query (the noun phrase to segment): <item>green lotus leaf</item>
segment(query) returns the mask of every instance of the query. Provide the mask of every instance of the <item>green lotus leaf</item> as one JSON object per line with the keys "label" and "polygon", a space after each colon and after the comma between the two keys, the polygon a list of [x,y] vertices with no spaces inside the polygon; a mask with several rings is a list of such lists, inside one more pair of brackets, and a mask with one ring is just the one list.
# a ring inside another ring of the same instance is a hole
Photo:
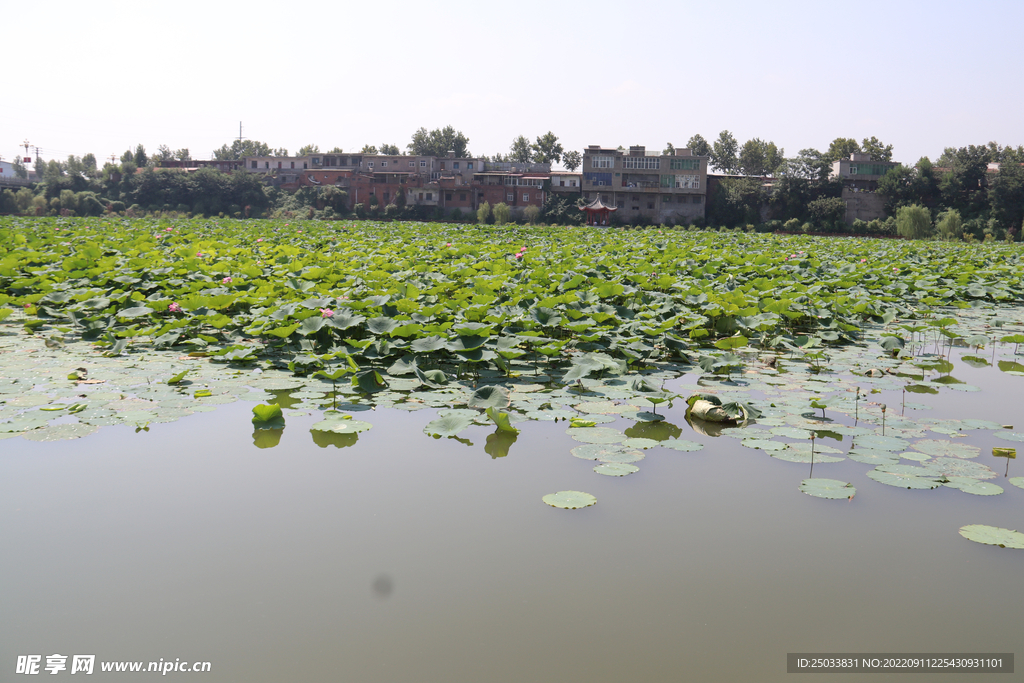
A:
{"label": "green lotus leaf", "polygon": [[255,425],[260,428],[269,429],[274,429],[284,427],[284,419],[281,406],[277,404],[262,404],[257,405],[252,408],[253,417],[251,421]]}
{"label": "green lotus leaf", "polygon": [[123,318],[133,318],[147,315],[155,311],[153,309],[145,306],[139,306],[123,309],[117,312],[117,316]]}
{"label": "green lotus leaf", "polygon": [[341,434],[357,434],[371,429],[372,425],[369,423],[352,419],[344,419],[348,416],[332,415],[325,414],[327,418],[311,426],[311,430],[336,433]]}
{"label": "green lotus leaf", "polygon": [[695,452],[703,449],[704,445],[697,442],[677,439],[671,439],[659,442],[661,447],[682,452]]}
{"label": "green lotus leaf", "polygon": [[553,507],[565,509],[576,509],[588,507],[594,505],[597,501],[596,497],[587,493],[576,491],[561,491],[556,493],[550,494],[543,496],[543,502]]}
{"label": "green lotus leaf", "polygon": [[913,489],[932,489],[937,488],[942,485],[937,479],[918,477],[919,476],[897,474],[883,471],[876,469],[868,472],[866,476],[880,483],[900,488]]}
{"label": "green lotus leaf", "polygon": [[1008,479],[1010,484],[1020,488],[1024,489],[1024,476],[1019,476],[1017,477],[1012,477]]}
{"label": "green lotus leaf", "polygon": [[487,409],[488,408],[507,408],[510,402],[509,394],[508,390],[503,387],[495,385],[486,385],[475,390],[467,402],[467,405],[471,408]]}
{"label": "green lotus leaf", "polygon": [[375,370],[370,369],[356,373],[353,377],[352,382],[352,386],[360,392],[370,394],[380,392],[388,388],[388,384],[384,380],[380,373]]}
{"label": "green lotus leaf", "polygon": [[627,437],[619,431],[613,429],[600,427],[586,427],[582,428],[572,428],[566,431],[574,440],[585,443],[594,444],[602,444],[619,443],[626,440]]}
{"label": "green lotus leaf", "polygon": [[985,525],[975,524],[961,527],[959,533],[967,539],[978,543],[998,546],[1002,548],[1024,549],[1024,533],[1013,530]]}
{"label": "green lotus leaf", "polygon": [[856,493],[856,489],[850,483],[832,479],[822,478],[809,478],[803,480],[799,487],[800,491],[810,496],[829,499],[851,499]]}
{"label": "green lotus leaf", "polygon": [[517,434],[519,430],[513,427],[510,422],[509,413],[501,411],[494,407],[490,407],[485,410],[487,415],[497,427],[497,431]]}
{"label": "green lotus leaf", "polygon": [[473,418],[460,414],[448,413],[450,414],[443,415],[428,423],[424,429],[425,433],[431,436],[446,437],[453,437],[474,424]]}
{"label": "green lotus leaf", "polygon": [[626,476],[640,470],[634,465],[623,463],[602,463],[594,468],[593,472],[608,476]]}
{"label": "green lotus leaf", "polygon": [[932,456],[941,457],[975,458],[980,454],[980,449],[976,447],[961,443],[945,440],[925,439],[913,443],[912,447],[916,450]]}

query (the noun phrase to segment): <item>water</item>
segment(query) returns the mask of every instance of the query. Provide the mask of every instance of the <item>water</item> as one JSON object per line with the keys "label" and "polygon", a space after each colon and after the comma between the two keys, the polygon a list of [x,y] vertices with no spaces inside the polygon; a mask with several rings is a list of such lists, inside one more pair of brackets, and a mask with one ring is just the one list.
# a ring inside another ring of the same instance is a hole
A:
{"label": "water", "polygon": [[[1005,493],[985,498],[946,488],[914,492],[877,484],[864,476],[871,466],[851,461],[815,465],[815,475],[851,481],[859,492],[850,502],[815,499],[796,490],[809,469],[741,446],[738,438],[705,436],[688,429],[680,402],[666,412],[687,438],[707,445],[697,453],[649,449],[638,473],[620,479],[595,475],[592,462],[572,457],[565,423],[528,422],[505,458],[493,458],[483,451],[489,428],[473,426],[463,434],[474,446],[422,434],[435,410],[410,413],[381,409],[355,416],[375,425],[350,448],[317,447],[308,429],[319,417],[289,417],[279,446],[261,449],[252,445],[249,403],[237,403],[138,432],[120,425],[74,441],[38,443],[16,438],[0,442],[0,665],[10,674],[19,654],[96,654],[96,680],[133,680],[128,674],[101,673],[99,661],[210,661],[206,681],[783,681],[787,652],[1024,652],[1019,585],[1024,552],[971,543],[956,533],[966,523],[1024,529],[1024,491],[997,478]],[[984,391],[907,396],[933,406],[927,417],[982,417],[1018,427],[1022,378],[957,362],[952,374]],[[542,495],[565,489],[585,490],[599,498],[595,507],[567,512],[543,505]],[[990,456],[992,446],[1016,446],[978,430],[963,441],[983,448],[979,460],[1002,474],[1007,461]],[[900,393],[887,392],[870,398],[899,412]],[[1010,476],[1024,474],[1024,464],[1010,460]]]}

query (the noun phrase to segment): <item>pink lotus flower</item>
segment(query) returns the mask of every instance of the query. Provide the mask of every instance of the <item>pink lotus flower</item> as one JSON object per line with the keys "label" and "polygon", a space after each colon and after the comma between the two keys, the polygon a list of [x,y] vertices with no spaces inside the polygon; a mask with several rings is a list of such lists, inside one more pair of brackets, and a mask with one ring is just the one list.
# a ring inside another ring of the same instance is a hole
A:
{"label": "pink lotus flower", "polygon": [[521,260],[523,255],[522,253],[517,253],[514,255],[517,260]]}
{"label": "pink lotus flower", "polygon": [[348,300],[348,299],[347,295],[343,295],[339,298],[342,300]]}
{"label": "pink lotus flower", "polygon": [[165,229],[168,232],[172,232],[173,230],[173,228],[169,227]]}
{"label": "pink lotus flower", "polygon": [[333,309],[325,308],[321,308],[320,310],[322,318],[328,318],[333,317],[334,313]]}
{"label": "pink lotus flower", "polygon": [[257,238],[257,243],[259,243],[263,241],[263,238]]}
{"label": "pink lotus flower", "polygon": [[298,233],[302,233],[303,232],[302,230],[298,230]]}
{"label": "pink lotus flower", "polygon": [[196,256],[200,258],[204,257],[203,256],[203,253],[201,252],[197,252]]}
{"label": "pink lotus flower", "polygon": [[865,263],[867,261],[866,257],[865,259],[861,259],[861,263]]}
{"label": "pink lotus flower", "polygon": [[172,302],[167,309],[171,312],[179,312],[182,310],[181,309],[180,305],[176,302]]}
{"label": "pink lotus flower", "polygon": [[449,242],[447,244],[446,242],[446,247],[451,247],[453,243]]}
{"label": "pink lotus flower", "polygon": [[31,308],[31,304],[27,303],[23,305],[26,310]]}
{"label": "pink lotus flower", "polygon": [[232,278],[230,277],[225,277],[222,279],[222,283],[224,284],[228,284],[232,282]]}

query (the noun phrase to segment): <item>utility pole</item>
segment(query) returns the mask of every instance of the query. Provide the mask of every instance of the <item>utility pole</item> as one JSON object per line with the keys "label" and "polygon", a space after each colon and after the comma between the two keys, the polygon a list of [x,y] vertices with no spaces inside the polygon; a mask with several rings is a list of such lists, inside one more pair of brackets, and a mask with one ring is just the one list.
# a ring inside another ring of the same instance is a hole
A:
{"label": "utility pole", "polygon": [[30,144],[30,143],[26,138],[22,143],[25,149],[25,156],[28,156],[28,152]]}
{"label": "utility pole", "polygon": [[239,125],[239,133],[238,140],[240,144],[245,139],[242,134],[242,123],[240,120]]}

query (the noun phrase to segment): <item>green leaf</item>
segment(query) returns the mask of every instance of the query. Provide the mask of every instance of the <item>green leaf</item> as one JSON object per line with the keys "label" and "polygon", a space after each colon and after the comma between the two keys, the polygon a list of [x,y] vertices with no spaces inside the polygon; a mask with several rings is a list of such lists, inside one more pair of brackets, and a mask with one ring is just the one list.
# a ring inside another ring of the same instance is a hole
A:
{"label": "green leaf", "polygon": [[594,468],[594,472],[608,476],[625,476],[639,471],[639,468],[633,465],[624,463],[602,463]]}
{"label": "green leaf", "polygon": [[352,382],[352,386],[362,393],[370,394],[382,391],[388,388],[388,384],[384,380],[380,373],[375,370],[370,369],[356,373],[353,377]]}
{"label": "green leaf", "polygon": [[485,409],[490,408],[507,408],[510,401],[508,392],[505,388],[495,385],[486,385],[477,389],[468,400],[467,405],[471,408]]}
{"label": "green leaf", "polygon": [[496,426],[499,432],[519,433],[519,430],[513,427],[510,422],[508,413],[499,410],[493,407],[487,408],[486,413]]}
{"label": "green leaf", "polygon": [[175,385],[181,382],[184,377],[189,373],[190,369],[185,369],[169,378],[165,384],[171,385]]}
{"label": "green leaf", "polygon": [[832,479],[822,478],[809,478],[803,480],[799,487],[800,491],[810,496],[829,499],[850,499],[855,495],[856,489],[850,483]]}
{"label": "green leaf", "polygon": [[550,494],[543,496],[543,502],[553,507],[565,509],[577,509],[587,507],[594,505],[597,501],[596,497],[587,493],[576,491],[561,491],[556,493]]}
{"label": "green leaf", "polygon": [[473,425],[473,420],[469,417],[465,415],[454,413],[450,413],[441,416],[427,424],[423,431],[428,435],[442,437],[453,437]]}
{"label": "green leaf", "polygon": [[961,527],[959,533],[964,537],[975,542],[984,544],[995,545],[1003,548],[1024,549],[1024,534],[1017,531],[993,526],[975,524]]}
{"label": "green leaf", "polygon": [[729,350],[739,348],[747,345],[749,340],[745,337],[740,335],[735,336],[719,340],[713,344],[718,348],[724,350]]}
{"label": "green leaf", "polygon": [[284,418],[281,406],[277,404],[263,404],[252,407],[253,416],[251,421],[253,425],[260,429],[280,429],[284,427]]}

